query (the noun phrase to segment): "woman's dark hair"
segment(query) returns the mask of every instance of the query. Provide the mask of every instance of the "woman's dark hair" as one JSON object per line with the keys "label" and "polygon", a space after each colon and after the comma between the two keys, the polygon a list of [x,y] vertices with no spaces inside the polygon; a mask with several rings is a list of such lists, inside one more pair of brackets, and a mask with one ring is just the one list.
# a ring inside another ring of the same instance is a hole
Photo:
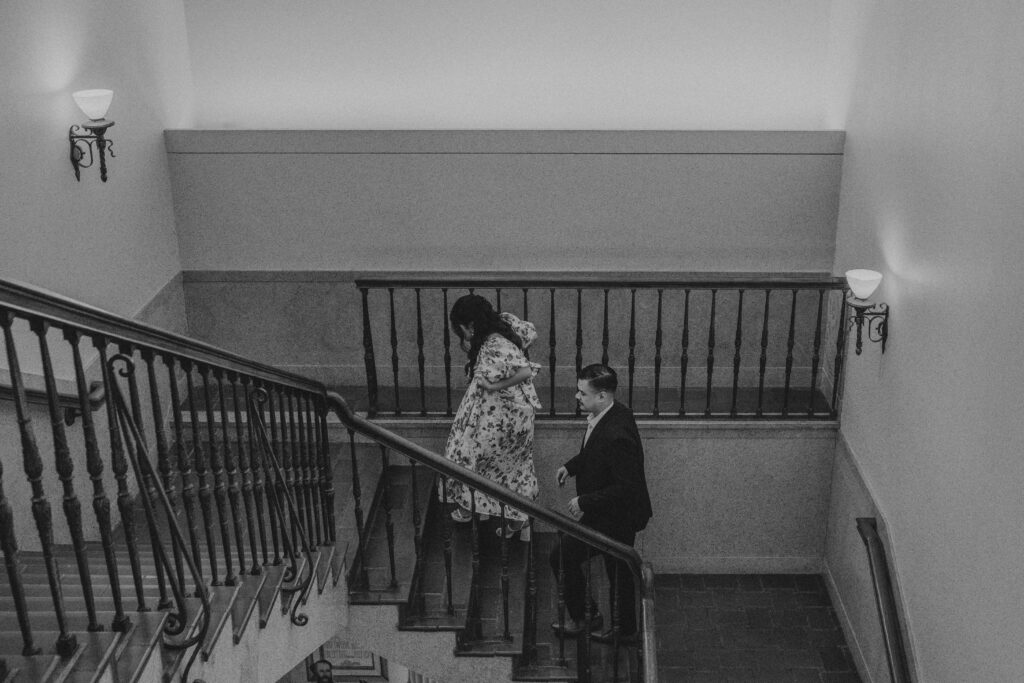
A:
{"label": "woman's dark hair", "polygon": [[[475,367],[481,346],[492,333],[500,334],[521,349],[522,341],[507,322],[503,320],[487,299],[479,295],[472,294],[461,297],[454,302],[450,312],[449,319],[453,330],[460,340],[462,348],[466,350],[469,358],[465,368],[467,375],[471,375]],[[473,326],[473,335],[468,339],[464,337],[460,325]]]}

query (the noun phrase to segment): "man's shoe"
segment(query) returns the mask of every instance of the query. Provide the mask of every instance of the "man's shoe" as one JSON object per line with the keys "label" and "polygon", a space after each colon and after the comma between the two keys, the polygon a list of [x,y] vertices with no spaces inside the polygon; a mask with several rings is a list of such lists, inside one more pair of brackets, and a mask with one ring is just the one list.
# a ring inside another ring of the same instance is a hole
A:
{"label": "man's shoe", "polygon": [[[596,629],[590,633],[590,639],[596,642],[606,644],[613,644],[615,641],[615,635],[612,629],[608,629],[603,631]],[[621,645],[634,645],[639,643],[639,634],[635,631],[631,633],[618,633],[618,643]]]}
{"label": "man's shoe", "polygon": [[[558,621],[552,622],[551,627],[554,632],[569,637],[579,636],[584,630],[584,621],[577,622],[570,618],[566,618],[564,625],[559,623]],[[591,629],[600,630],[603,626],[603,618],[601,614],[596,614],[591,617]]]}

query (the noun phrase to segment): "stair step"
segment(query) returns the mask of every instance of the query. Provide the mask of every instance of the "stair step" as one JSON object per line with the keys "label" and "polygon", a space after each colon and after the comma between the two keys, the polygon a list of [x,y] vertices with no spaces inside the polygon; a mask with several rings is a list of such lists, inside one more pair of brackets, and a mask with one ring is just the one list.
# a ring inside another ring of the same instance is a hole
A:
{"label": "stair step", "polygon": [[[416,591],[407,604],[400,607],[399,628],[403,630],[459,630],[465,626],[466,603],[472,572],[471,548],[472,538],[472,528],[470,524],[458,524],[446,519],[445,515],[450,512],[432,495],[426,520],[422,545],[423,556],[418,571]],[[446,524],[451,532],[452,558],[452,581],[454,614],[448,615],[446,575],[444,560],[444,539]]]}
{"label": "stair step", "polygon": [[109,632],[76,632],[77,648],[69,657],[60,657],[53,650],[59,631],[39,631],[34,634],[36,644],[43,648],[43,654],[29,657],[20,655],[22,641],[20,632],[1,631],[0,636],[0,652],[12,670],[17,670],[12,679],[16,681],[38,681],[63,680],[73,673],[91,681],[104,671],[111,661],[121,634]]}
{"label": "stair step", "polygon": [[239,585],[233,586],[216,586],[210,587],[210,623],[201,646],[202,656],[204,660],[208,659],[219,637],[222,630],[231,617],[231,611],[239,590]]}
{"label": "stair step", "polygon": [[131,614],[132,628],[123,639],[116,656],[115,672],[118,683],[135,683],[145,670],[149,661],[158,650],[163,628],[168,616],[165,612],[150,612]]}
{"label": "stair step", "polygon": [[[416,564],[413,517],[412,468],[403,466],[390,466],[388,476],[388,489],[394,533],[395,573],[396,583],[392,585],[383,497],[383,480],[372,507],[368,525],[369,531],[365,546],[365,555],[357,556],[350,571],[350,584],[360,587],[350,593],[350,604],[402,604],[407,600]],[[417,469],[416,500],[422,517],[433,488],[433,478],[423,467]],[[360,586],[363,569],[368,579],[369,586]]]}
{"label": "stair step", "polygon": [[264,568],[265,580],[263,588],[258,595],[258,612],[259,624],[261,628],[266,626],[279,596],[283,582],[284,574],[287,568],[287,564],[269,565]]}
{"label": "stair step", "polygon": [[258,605],[258,598],[267,580],[267,576],[262,573],[258,575],[247,575],[239,585],[238,594],[231,611],[233,639],[234,644],[239,643]]}

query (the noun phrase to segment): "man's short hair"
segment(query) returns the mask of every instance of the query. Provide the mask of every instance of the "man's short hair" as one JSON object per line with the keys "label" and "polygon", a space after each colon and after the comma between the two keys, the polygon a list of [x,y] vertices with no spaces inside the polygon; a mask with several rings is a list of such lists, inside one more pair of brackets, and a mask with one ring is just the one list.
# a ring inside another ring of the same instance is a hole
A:
{"label": "man's short hair", "polygon": [[617,373],[611,368],[600,363],[589,365],[581,369],[578,375],[578,380],[583,380],[588,382],[592,388],[598,391],[605,391],[613,394],[617,388]]}

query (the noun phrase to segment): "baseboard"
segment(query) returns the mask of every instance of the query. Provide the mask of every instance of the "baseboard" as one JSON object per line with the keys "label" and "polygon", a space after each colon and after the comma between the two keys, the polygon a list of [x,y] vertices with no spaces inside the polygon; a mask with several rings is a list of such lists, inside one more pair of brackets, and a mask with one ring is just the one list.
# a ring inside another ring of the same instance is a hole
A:
{"label": "baseboard", "polygon": [[844,633],[844,637],[851,651],[858,674],[864,683],[875,683],[859,640],[845,605],[827,561],[822,560],[822,572],[831,601],[837,613],[841,627]]}

